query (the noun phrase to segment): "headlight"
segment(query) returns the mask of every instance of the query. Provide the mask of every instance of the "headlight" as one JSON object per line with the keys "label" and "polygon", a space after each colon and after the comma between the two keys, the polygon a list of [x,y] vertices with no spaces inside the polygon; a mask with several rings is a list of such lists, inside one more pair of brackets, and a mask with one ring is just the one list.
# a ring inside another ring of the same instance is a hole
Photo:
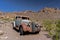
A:
{"label": "headlight", "polygon": [[28,23],[29,28],[31,25],[31,23]]}
{"label": "headlight", "polygon": [[34,26],[38,27],[40,25],[37,24]]}
{"label": "headlight", "polygon": [[38,24],[35,26],[40,26]]}

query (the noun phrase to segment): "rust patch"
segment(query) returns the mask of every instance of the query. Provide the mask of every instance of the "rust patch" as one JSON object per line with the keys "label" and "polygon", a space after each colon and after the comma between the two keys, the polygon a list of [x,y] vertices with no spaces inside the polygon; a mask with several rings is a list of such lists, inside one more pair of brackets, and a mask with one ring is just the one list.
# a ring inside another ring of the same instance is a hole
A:
{"label": "rust patch", "polygon": [[25,31],[32,32],[32,28],[31,28],[24,23],[22,23],[23,30]]}

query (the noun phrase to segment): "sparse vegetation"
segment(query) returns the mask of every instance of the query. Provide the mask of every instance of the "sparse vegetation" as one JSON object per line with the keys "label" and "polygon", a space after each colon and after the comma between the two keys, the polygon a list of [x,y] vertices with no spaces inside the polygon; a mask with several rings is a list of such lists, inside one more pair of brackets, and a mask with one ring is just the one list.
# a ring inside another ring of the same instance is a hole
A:
{"label": "sparse vegetation", "polygon": [[45,29],[43,29],[49,32],[48,36],[49,35],[52,39],[53,37],[53,40],[60,40],[60,20],[54,20],[56,21],[52,20],[44,20],[43,23]]}

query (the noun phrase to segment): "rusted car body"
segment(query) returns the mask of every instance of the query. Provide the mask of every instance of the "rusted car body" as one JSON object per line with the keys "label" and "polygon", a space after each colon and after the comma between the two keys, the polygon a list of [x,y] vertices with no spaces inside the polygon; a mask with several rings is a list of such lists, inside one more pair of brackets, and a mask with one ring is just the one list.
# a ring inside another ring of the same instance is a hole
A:
{"label": "rusted car body", "polygon": [[16,19],[13,23],[13,29],[15,29],[19,30],[20,34],[24,34],[24,32],[29,32],[33,33],[38,32],[39,33],[41,29],[40,26],[41,25],[36,24],[36,23],[29,20],[29,17],[25,16],[16,16]]}

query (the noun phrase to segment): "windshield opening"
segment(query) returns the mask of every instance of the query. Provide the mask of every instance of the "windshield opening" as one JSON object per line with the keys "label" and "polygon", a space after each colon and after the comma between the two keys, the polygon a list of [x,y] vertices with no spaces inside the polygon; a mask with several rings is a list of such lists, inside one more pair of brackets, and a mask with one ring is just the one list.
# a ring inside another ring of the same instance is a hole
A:
{"label": "windshield opening", "polygon": [[30,20],[29,19],[28,17],[22,17],[22,19]]}

